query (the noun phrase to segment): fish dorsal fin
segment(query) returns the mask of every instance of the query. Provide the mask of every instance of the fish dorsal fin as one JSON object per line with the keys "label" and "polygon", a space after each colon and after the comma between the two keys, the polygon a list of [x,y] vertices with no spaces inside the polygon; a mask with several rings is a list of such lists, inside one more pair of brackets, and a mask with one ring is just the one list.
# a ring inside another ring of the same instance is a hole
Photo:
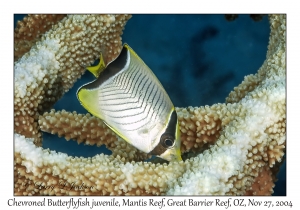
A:
{"label": "fish dorsal fin", "polygon": [[103,57],[102,51],[100,54],[100,60],[98,64],[99,65],[86,67],[86,69],[92,73],[96,78],[98,78],[100,74],[106,67]]}

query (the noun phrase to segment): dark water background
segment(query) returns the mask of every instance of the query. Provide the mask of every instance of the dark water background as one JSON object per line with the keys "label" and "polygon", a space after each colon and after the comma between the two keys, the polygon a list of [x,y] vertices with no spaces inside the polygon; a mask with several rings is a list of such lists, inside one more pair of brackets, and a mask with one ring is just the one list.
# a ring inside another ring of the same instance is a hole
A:
{"label": "dark water background", "polygon": [[[174,105],[178,107],[211,105],[217,103],[224,103],[225,99],[233,88],[241,83],[245,75],[255,74],[265,59],[270,31],[267,15],[259,22],[254,21],[247,15],[240,15],[235,21],[229,22],[221,15],[185,15],[133,15],[125,27],[122,37],[123,43],[128,43],[152,70],[161,82],[169,95]],[[43,147],[76,156],[91,157],[100,153],[112,154],[104,146],[100,147],[83,145],[79,145],[73,140],[68,141],[55,135],[44,133]],[[80,113],[88,113],[77,101],[76,90],[82,85],[94,79],[91,73],[87,72],[75,84],[73,88],[68,92],[54,105],[54,109],[59,110],[76,111]],[[274,195],[286,195],[286,162],[285,160],[278,175]],[[14,28],[17,21],[22,19],[25,15],[15,15]]]}

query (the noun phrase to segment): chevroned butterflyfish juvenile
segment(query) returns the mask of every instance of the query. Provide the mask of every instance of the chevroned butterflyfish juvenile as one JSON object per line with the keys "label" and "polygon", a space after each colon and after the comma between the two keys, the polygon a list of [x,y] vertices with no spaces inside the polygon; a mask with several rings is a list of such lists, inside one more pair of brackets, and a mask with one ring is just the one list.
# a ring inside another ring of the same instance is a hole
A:
{"label": "chevroned butterflyfish juvenile", "polygon": [[86,68],[93,73],[98,79],[79,88],[77,92],[77,96],[82,106],[95,116],[103,120],[107,126],[111,128],[116,134],[135,147],[143,152],[158,156],[169,161],[177,160],[178,161],[182,160],[180,150],[180,133],[176,111],[169,97],[163,87],[154,74],[150,69],[134,51],[125,43],[119,56],[105,67],[102,56],[100,56],[100,63],[94,67]]}

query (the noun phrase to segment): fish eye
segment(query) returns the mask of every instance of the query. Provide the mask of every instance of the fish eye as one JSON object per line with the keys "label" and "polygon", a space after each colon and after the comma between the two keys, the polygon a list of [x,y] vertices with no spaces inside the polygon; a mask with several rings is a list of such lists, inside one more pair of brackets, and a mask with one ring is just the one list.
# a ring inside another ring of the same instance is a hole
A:
{"label": "fish eye", "polygon": [[174,140],[175,140],[173,136],[169,134],[163,134],[161,137],[160,141],[163,147],[168,148],[169,148],[173,147],[175,142]]}
{"label": "fish eye", "polygon": [[170,147],[173,146],[174,141],[172,140],[174,139],[165,139],[165,142],[164,142],[166,146]]}

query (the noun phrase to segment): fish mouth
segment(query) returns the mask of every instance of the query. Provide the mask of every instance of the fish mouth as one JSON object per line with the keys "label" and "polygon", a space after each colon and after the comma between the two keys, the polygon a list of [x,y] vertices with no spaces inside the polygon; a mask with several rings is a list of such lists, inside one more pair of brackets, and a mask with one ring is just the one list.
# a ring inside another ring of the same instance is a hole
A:
{"label": "fish mouth", "polygon": [[164,153],[158,156],[170,162],[175,161],[182,161],[182,159],[180,150],[180,146],[178,147],[177,145],[179,144],[176,144],[175,147],[169,149],[164,152]]}

